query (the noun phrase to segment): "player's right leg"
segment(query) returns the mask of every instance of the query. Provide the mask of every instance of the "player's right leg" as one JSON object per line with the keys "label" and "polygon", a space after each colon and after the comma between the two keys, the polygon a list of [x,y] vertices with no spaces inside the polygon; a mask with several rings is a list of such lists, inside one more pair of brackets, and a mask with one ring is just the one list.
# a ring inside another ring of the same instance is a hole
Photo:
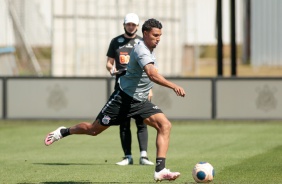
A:
{"label": "player's right leg", "polygon": [[[54,131],[49,133],[46,137],[44,143],[45,141],[45,145],[50,145],[56,141],[60,140],[60,139],[69,135],[76,134],[83,134],[95,136],[99,134],[109,127],[110,126],[120,124],[117,122],[120,122],[118,118],[119,116],[123,117],[124,116],[120,115],[119,108],[118,108],[120,103],[121,104],[119,96],[119,90],[115,90],[111,96],[108,101],[98,115],[96,119],[92,124],[87,122],[83,122],[76,125],[70,128],[60,127]],[[111,118],[109,115],[107,114],[111,114]]]}
{"label": "player's right leg", "polygon": [[45,145],[48,146],[61,139],[69,135],[76,134],[83,134],[95,136],[99,134],[109,127],[110,126],[105,126],[100,124],[98,119],[94,123],[82,122],[72,127],[68,128],[64,127],[60,127],[53,131],[48,134],[45,139]]}
{"label": "player's right leg", "polygon": [[45,145],[48,146],[55,142],[56,141],[60,140],[62,137],[61,131],[62,129],[66,129],[66,127],[61,127],[57,128],[57,129],[53,131],[48,134],[47,135],[44,141]]}
{"label": "player's right leg", "polygon": [[70,132],[70,134],[84,134],[88,135],[95,136],[99,134],[109,127],[110,126],[101,125],[100,120],[98,119],[96,119],[92,124],[87,122],[83,122],[78,124],[74,126],[69,128]]}

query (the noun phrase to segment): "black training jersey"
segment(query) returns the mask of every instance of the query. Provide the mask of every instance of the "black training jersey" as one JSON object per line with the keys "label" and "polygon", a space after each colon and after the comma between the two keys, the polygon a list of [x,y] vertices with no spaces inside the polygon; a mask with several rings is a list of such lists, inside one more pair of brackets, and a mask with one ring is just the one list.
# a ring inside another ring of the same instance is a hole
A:
{"label": "black training jersey", "polygon": [[130,53],[133,47],[142,39],[140,36],[136,35],[136,37],[134,38],[127,38],[122,34],[112,39],[107,52],[107,56],[115,59],[116,69],[119,70],[125,68],[126,68],[130,58]]}

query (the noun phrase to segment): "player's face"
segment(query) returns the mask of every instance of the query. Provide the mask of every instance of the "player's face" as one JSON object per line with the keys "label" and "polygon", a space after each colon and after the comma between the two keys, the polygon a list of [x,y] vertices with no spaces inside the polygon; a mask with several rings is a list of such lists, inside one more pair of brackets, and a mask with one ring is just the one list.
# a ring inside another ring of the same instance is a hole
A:
{"label": "player's face", "polygon": [[152,28],[152,30],[150,31],[144,31],[144,33],[143,38],[146,45],[150,50],[153,50],[157,46],[160,41],[160,36],[161,38],[162,33],[161,29],[157,28]]}
{"label": "player's face", "polygon": [[138,27],[139,26],[133,23],[128,23],[124,25],[126,31],[132,34],[134,34],[136,31]]}

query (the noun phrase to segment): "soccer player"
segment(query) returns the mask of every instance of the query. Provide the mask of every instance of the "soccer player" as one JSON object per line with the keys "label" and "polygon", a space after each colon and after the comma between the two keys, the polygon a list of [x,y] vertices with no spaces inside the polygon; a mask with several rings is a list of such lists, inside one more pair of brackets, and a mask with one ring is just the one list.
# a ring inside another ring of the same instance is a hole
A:
{"label": "soccer player", "polygon": [[155,128],[157,132],[156,143],[156,164],[154,174],[154,181],[170,180],[174,180],[180,176],[180,172],[172,172],[165,167],[166,155],[168,150],[170,137],[171,123],[159,108],[148,100],[148,94],[154,83],[158,84],[171,89],[179,96],[183,97],[185,96],[185,92],[183,88],[167,80],[157,72],[157,61],[153,51],[157,46],[160,41],[162,33],[162,25],[157,19],[148,19],[142,26],[143,39],[134,48],[130,55],[130,60],[128,64],[126,74],[119,78],[119,88],[114,91],[107,102],[98,115],[96,119],[92,124],[87,122],[82,122],[74,126],[68,128],[60,127],[46,136],[45,141],[45,145],[49,145],[67,136],[75,134],[84,134],[96,136],[108,128],[113,125],[118,125],[127,118],[131,117],[135,119],[141,118],[146,124]]}
{"label": "soccer player", "polygon": [[[107,62],[106,67],[110,74],[115,76],[115,89],[118,89],[119,86],[117,81],[119,80],[120,76],[124,75],[126,72],[127,65],[129,61],[130,56],[129,55],[134,46],[139,42],[142,38],[136,34],[139,24],[139,18],[135,13],[130,13],[125,16],[123,25],[125,33],[118,36],[112,39],[107,52]],[[133,165],[133,160],[131,150],[131,142],[132,142],[130,126],[130,119],[132,118],[128,118],[123,121],[125,122],[120,122],[120,136],[122,148],[123,148],[124,156],[122,161],[115,163],[118,165]],[[137,135],[139,146],[140,153],[140,157],[139,164],[144,165],[154,165],[154,163],[149,160],[147,155],[148,139],[148,134],[147,125],[142,121],[144,120],[140,119],[136,119]],[[151,97],[149,95],[149,100]]]}

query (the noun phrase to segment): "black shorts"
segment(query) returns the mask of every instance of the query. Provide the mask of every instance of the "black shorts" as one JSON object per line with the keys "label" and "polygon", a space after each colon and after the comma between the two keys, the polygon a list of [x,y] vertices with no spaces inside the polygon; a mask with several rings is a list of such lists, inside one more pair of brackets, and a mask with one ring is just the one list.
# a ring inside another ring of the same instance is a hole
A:
{"label": "black shorts", "polygon": [[110,97],[108,101],[100,112],[96,119],[97,120],[98,119],[101,125],[108,126],[116,125],[120,125],[123,122],[128,118],[141,119],[145,120],[144,119],[158,113],[162,113],[161,109],[160,109],[155,105],[149,101],[148,100],[144,101],[139,101],[135,100],[120,89],[116,89]]}

